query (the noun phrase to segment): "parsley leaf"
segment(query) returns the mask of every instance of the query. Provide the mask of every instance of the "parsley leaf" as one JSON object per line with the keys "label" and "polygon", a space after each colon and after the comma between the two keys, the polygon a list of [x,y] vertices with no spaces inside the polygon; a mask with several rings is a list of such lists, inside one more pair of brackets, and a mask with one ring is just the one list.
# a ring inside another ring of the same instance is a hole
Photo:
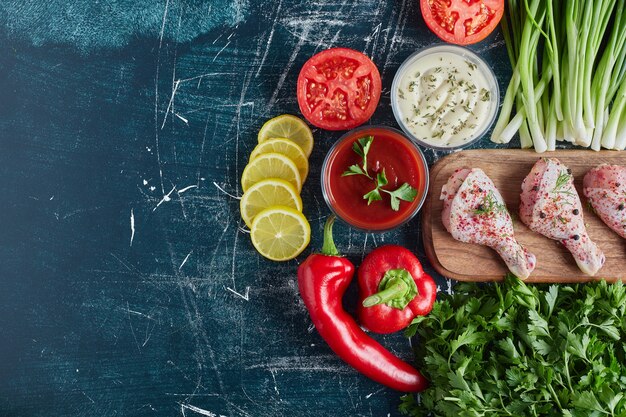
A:
{"label": "parsley leaf", "polygon": [[431,383],[428,389],[420,393],[419,403],[412,394],[401,397],[400,413],[412,416],[502,416],[531,417],[566,416],[571,417],[604,416],[626,416],[626,287],[620,282],[608,285],[605,281],[574,285],[528,285],[509,274],[503,282],[490,285],[462,283],[455,286],[453,295],[443,294],[427,316],[417,317],[406,330],[405,335],[419,337],[419,343],[415,344],[417,365]]}
{"label": "parsley leaf", "polygon": [[374,139],[374,137],[370,135],[371,136],[366,136],[357,140],[353,145],[353,149],[359,156],[366,157],[368,153],[372,143]]}
{"label": "parsley leaf", "polygon": [[547,309],[546,316],[549,318],[552,314],[558,297],[559,287],[556,285],[551,285],[548,290],[544,295],[545,300]]}
{"label": "parsley leaf", "polygon": [[377,174],[377,187],[382,187],[388,184],[388,181],[385,173],[385,169],[383,167],[383,170]]}
{"label": "parsley leaf", "polygon": [[390,195],[390,199],[391,207],[394,211],[398,211],[400,206],[400,200],[411,202],[413,201],[417,194],[417,190],[406,183],[402,184],[398,189],[392,191],[383,189],[382,187],[388,185],[388,180],[386,176],[384,168],[383,170],[377,174],[376,181],[376,188],[363,196],[364,199],[368,199],[368,206],[371,202],[372,195],[375,196],[375,200],[383,200],[380,191]]}
{"label": "parsley leaf", "polygon": [[[381,171],[376,174],[375,183],[375,188],[364,195],[363,199],[367,200],[369,205],[373,202],[382,200],[382,192],[389,194],[391,207],[394,211],[398,211],[400,207],[400,200],[412,202],[417,195],[417,190],[407,183],[402,184],[398,189],[392,191],[381,188],[389,184],[386,175],[384,167]],[[355,141],[352,147],[353,151],[358,155],[362,157],[362,165],[355,164],[348,167],[348,169],[342,173],[342,177],[356,175],[363,175],[373,180],[367,170],[367,156],[374,139],[374,136],[366,136]]]}
{"label": "parsley leaf", "polygon": [[374,138],[373,136],[366,136],[356,140],[352,146],[353,151],[362,158],[362,165],[351,165],[348,170],[343,173],[342,176],[359,175],[364,175],[371,178],[367,170],[367,156]]}
{"label": "parsley leaf", "polygon": [[414,200],[417,195],[417,190],[411,186],[407,183],[403,183],[399,188],[393,191],[381,190],[390,195],[391,199],[391,206],[394,211],[399,211],[400,200],[411,202]]}
{"label": "parsley leaf", "polygon": [[375,188],[369,192],[364,195],[363,198],[364,199],[368,200],[368,205],[369,205],[374,201],[378,201],[382,200],[382,196],[381,196],[379,188]]}
{"label": "parsley leaf", "polygon": [[351,165],[348,169],[348,170],[343,173],[342,172],[342,176],[361,175],[366,175],[366,174],[361,167],[361,166],[354,164],[356,165]]}
{"label": "parsley leaf", "polygon": [[484,334],[479,332],[474,331],[477,329],[469,326],[464,332],[455,339],[451,341],[450,346],[450,353],[451,357],[460,347],[467,345],[479,344],[484,338]]}

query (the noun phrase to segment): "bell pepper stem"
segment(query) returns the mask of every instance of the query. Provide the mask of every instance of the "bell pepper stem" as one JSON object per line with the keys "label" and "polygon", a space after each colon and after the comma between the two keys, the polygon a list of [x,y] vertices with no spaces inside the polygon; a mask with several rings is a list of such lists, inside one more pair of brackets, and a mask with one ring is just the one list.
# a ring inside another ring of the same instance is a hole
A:
{"label": "bell pepper stem", "polygon": [[387,302],[388,301],[396,298],[401,297],[407,292],[408,288],[407,284],[403,280],[399,279],[394,279],[388,284],[386,289],[383,290],[364,299],[362,302],[363,307],[369,307]]}
{"label": "bell pepper stem", "polygon": [[324,227],[323,244],[321,254],[329,256],[340,256],[340,255],[335,245],[332,234],[332,227],[336,217],[335,215],[330,215],[327,220]]}

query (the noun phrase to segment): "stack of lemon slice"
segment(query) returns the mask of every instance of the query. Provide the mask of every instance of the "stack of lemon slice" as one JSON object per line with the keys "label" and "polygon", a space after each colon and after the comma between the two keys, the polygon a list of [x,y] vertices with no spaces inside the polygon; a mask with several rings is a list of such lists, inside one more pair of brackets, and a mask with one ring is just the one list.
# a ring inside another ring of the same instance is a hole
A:
{"label": "stack of lemon slice", "polygon": [[242,174],[241,182],[244,193],[240,203],[240,211],[242,218],[251,231],[252,243],[259,253],[269,259],[279,261],[293,259],[305,249],[310,240],[310,226],[302,211],[302,203],[300,192],[309,170],[308,158],[313,148],[313,138],[311,130],[301,119],[291,115],[282,115],[267,121],[258,133],[258,144],[251,153],[250,159]]}

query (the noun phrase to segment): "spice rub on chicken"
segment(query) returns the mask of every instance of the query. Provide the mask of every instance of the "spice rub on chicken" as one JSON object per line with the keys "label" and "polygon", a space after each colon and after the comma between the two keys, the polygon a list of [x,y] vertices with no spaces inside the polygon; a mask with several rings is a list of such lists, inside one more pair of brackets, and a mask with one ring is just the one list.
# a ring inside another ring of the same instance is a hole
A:
{"label": "spice rub on chicken", "polygon": [[448,181],[442,188],[440,198],[443,202],[442,220],[445,228],[458,241],[483,245],[490,247],[496,251],[504,261],[511,272],[523,280],[529,277],[536,265],[536,257],[517,242],[515,238],[512,220],[501,195],[490,178],[479,168],[463,168],[455,171]]}
{"label": "spice rub on chicken", "polygon": [[522,192],[520,196],[520,218],[530,229],[547,237],[558,241],[564,245],[573,256],[580,270],[586,274],[591,276],[595,275],[605,262],[605,257],[602,251],[589,237],[584,222],[581,202],[573,183],[573,176],[570,170],[556,158],[541,158],[535,164],[522,183]]}
{"label": "spice rub on chicken", "polygon": [[603,222],[622,237],[626,239],[626,167],[617,165],[602,164],[590,170],[585,176],[583,182],[583,192],[595,212]]}

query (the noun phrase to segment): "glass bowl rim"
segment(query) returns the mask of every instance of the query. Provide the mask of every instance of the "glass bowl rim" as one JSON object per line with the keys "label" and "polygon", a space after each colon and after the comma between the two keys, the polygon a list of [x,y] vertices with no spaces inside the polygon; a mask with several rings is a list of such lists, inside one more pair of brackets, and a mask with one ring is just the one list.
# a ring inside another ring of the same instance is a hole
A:
{"label": "glass bowl rim", "polygon": [[[407,57],[400,66],[394,76],[391,89],[391,105],[393,114],[396,121],[402,130],[411,140],[420,145],[432,149],[442,151],[451,151],[465,148],[475,143],[484,137],[487,132],[492,128],[496,120],[500,103],[500,90],[497,78],[492,68],[488,65],[486,61],[475,52],[468,48],[463,46],[440,43],[424,47],[417,50]],[[456,146],[438,146],[424,141],[416,137],[406,127],[400,115],[397,90],[401,79],[409,65],[419,58],[437,52],[449,52],[471,60],[478,64],[481,69],[485,69],[488,71],[482,71],[490,84],[493,106],[492,114],[484,128],[476,132],[474,138]]]}

